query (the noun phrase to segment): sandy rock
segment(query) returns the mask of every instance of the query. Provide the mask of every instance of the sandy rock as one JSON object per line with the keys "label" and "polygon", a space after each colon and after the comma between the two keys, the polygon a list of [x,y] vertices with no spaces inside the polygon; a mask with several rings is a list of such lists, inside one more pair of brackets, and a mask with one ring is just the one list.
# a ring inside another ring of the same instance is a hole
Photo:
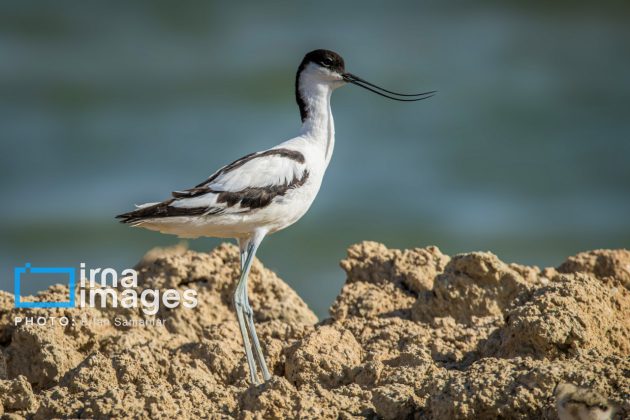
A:
{"label": "sandy rock", "polygon": [[359,344],[349,331],[339,326],[331,325],[321,327],[314,331],[288,350],[285,368],[285,374],[288,380],[299,386],[309,383],[318,383],[325,387],[330,388],[349,383],[352,379],[353,370],[361,363],[362,352]]}
{"label": "sandy rock", "polygon": [[[497,346],[495,353],[501,357],[514,357],[518,355],[530,355],[537,358],[549,358],[586,353],[597,354],[601,356],[630,354],[630,294],[624,287],[615,287],[586,274],[559,275],[547,286],[539,288],[528,302],[507,312],[506,325],[496,333],[497,343],[490,340],[488,347]],[[490,349],[487,353],[494,353]]]}
{"label": "sandy rock", "polygon": [[621,282],[626,288],[630,289],[630,250],[623,249],[617,250],[597,250],[580,253],[574,256],[569,257],[566,261],[559,266],[557,270],[562,273],[573,273],[582,272],[594,274],[596,277],[601,278],[609,277],[614,278]]}
{"label": "sandy rock", "polygon": [[75,368],[67,372],[61,380],[61,385],[67,387],[70,391],[75,393],[84,392],[96,393],[97,394],[107,391],[111,385],[117,383],[117,374],[114,368],[111,360],[99,352],[95,352],[86,358]]}
{"label": "sandy rock", "polygon": [[[476,362],[465,371],[458,373],[454,372],[440,396],[434,395],[430,397],[427,408],[433,418],[444,418],[452,414],[459,418],[494,418],[499,416],[513,418],[556,418],[557,414],[553,393],[556,384],[570,380],[582,386],[586,386],[604,395],[614,392],[617,396],[615,403],[621,403],[623,398],[628,395],[628,380],[622,372],[629,364],[628,360],[617,358],[594,359],[589,358],[561,361],[554,363],[523,358],[501,359],[485,358]],[[623,402],[626,412],[629,406],[627,400]],[[616,363],[620,363],[618,369],[612,367]]]}
{"label": "sandy rock", "polygon": [[371,360],[367,361],[358,367],[355,372],[354,382],[362,387],[368,388],[372,388],[380,379],[384,369],[384,364],[379,360]]}
{"label": "sandy rock", "polygon": [[398,384],[390,384],[373,389],[372,394],[372,402],[378,416],[386,420],[404,419],[409,417],[419,409],[419,405],[416,401],[416,397],[413,388],[409,386]]}
{"label": "sandy rock", "polygon": [[57,329],[33,325],[23,325],[16,329],[12,336],[12,342],[6,350],[8,377],[13,378],[23,374],[37,390],[46,387],[58,381],[66,371],[75,367],[82,361],[82,355],[74,349],[75,345],[70,338]]}
{"label": "sandy rock", "polygon": [[431,336],[428,326],[416,323],[406,319],[396,318],[368,318],[366,319],[355,317],[344,320],[343,327],[349,330],[361,346],[369,360],[386,360],[399,356],[401,349],[405,348],[410,342],[424,346],[428,346]]}
{"label": "sandy rock", "polygon": [[[289,324],[277,320],[257,324],[257,329],[259,337],[264,344],[264,349],[266,356],[268,367],[272,373],[280,376],[284,375],[287,353],[285,350],[290,348],[298,341],[314,330],[314,326],[307,324]],[[241,352],[243,352],[241,343],[238,341],[237,346],[239,346]],[[247,365],[243,365],[244,370]]]}
{"label": "sandy rock", "polygon": [[409,250],[403,250],[400,256],[394,263],[394,273],[397,277],[402,278],[403,283],[414,292],[418,293],[432,289],[434,282],[436,276],[443,272],[450,258],[440,252],[438,248],[434,246],[423,248],[416,248]]}
{"label": "sandy rock", "polygon": [[444,273],[436,278],[433,290],[421,294],[412,309],[412,318],[417,321],[429,322],[435,317],[451,316],[460,324],[471,324],[473,317],[500,316],[509,307],[527,298],[528,293],[533,289],[538,281],[537,277],[538,269],[525,269],[521,266],[508,265],[500,261],[494,254],[486,252],[477,252],[468,254],[461,254],[452,258],[445,268]]}
{"label": "sandy rock", "polygon": [[346,284],[332,306],[330,311],[332,318],[339,319],[355,316],[365,317],[396,316],[409,317],[409,310],[416,299],[418,293],[432,289],[435,276],[443,270],[450,258],[442,254],[437,247],[418,248],[410,250],[387,249],[384,245],[372,242],[365,242],[349,247],[347,258],[340,263],[347,274]]}
{"label": "sandy rock", "polygon": [[250,387],[241,397],[240,406],[242,410],[242,418],[249,419],[259,419],[289,417],[294,418],[298,418],[298,406],[299,396],[298,392],[287,379],[280,377],[275,377],[270,381],[262,385],[255,387]]}
{"label": "sandy rock", "polygon": [[[182,308],[162,309],[153,317],[134,309],[122,310],[107,308],[3,310],[0,314],[0,330],[7,346],[0,346],[0,351],[7,359],[7,377],[11,379],[23,374],[40,393],[42,405],[27,408],[34,412],[37,407],[35,418],[68,417],[122,418],[137,417],[171,417],[216,415],[220,417],[233,415],[239,404],[239,391],[248,389],[247,371],[238,329],[232,307],[232,292],[238,276],[238,252],[235,246],[224,245],[207,254],[195,253],[178,247],[171,250],[153,251],[138,265],[139,288],[172,289],[195,288],[199,298],[199,310]],[[317,318],[290,288],[256,261],[250,279],[251,302],[257,313],[258,325],[265,349],[268,345],[270,366],[281,373],[284,369],[285,358],[283,347],[303,337]],[[109,322],[105,325],[78,322],[67,326],[12,325],[14,316],[58,317],[63,315],[77,319],[103,319]],[[164,319],[166,327],[115,327],[113,321],[120,316],[131,319]],[[24,299],[59,300],[68,294],[67,288],[54,286],[39,296]],[[15,414],[24,410],[12,404],[4,405]],[[0,298],[9,300],[3,293]]]}
{"label": "sandy rock", "polygon": [[451,365],[459,363],[465,364],[479,357],[478,350],[480,345],[492,335],[503,323],[501,317],[473,317],[471,325],[459,324],[451,317],[445,317],[443,318],[436,318],[431,322],[430,339],[425,347],[429,349],[432,357],[435,362]]}
{"label": "sandy rock", "polygon": [[[175,358],[183,365],[193,363],[203,363],[209,376],[215,378],[218,383],[228,384],[232,385],[239,381],[246,372],[246,366],[244,365],[243,352],[241,344],[230,338],[240,335],[237,323],[231,321],[230,323],[218,324],[210,329],[219,329],[223,331],[212,334],[212,339],[202,339],[198,342],[187,343],[179,348],[175,351]],[[181,376],[182,372],[173,372],[177,376]],[[217,336],[222,336],[222,338],[217,338]]]}
{"label": "sandy rock", "polygon": [[7,373],[6,358],[1,348],[0,349],[0,380],[2,380],[7,379],[8,375]]}
{"label": "sandy rock", "polygon": [[347,258],[341,262],[341,266],[347,274],[347,283],[362,282],[380,284],[384,282],[399,285],[404,284],[404,287],[415,293],[432,289],[435,276],[443,271],[449,257],[442,254],[438,248],[434,246],[401,251],[396,249],[389,249],[380,243],[366,241],[352,246],[348,249]]}
{"label": "sandy rock", "polygon": [[379,318],[375,319],[349,318],[343,322],[344,327],[349,329],[359,342],[369,358],[382,361],[396,358],[407,349],[422,350],[435,362],[443,363],[452,362],[461,362],[467,357],[471,357],[481,342],[497,329],[498,319],[494,318],[477,319],[478,323],[475,327],[468,327],[458,324],[451,318],[437,318],[434,324],[436,328],[430,325],[417,323],[403,318]]}
{"label": "sandy rock", "polygon": [[[13,310],[13,296],[0,291],[0,413],[6,418],[343,418],[459,418],[557,418],[567,412],[567,397],[557,393],[556,384],[571,383],[573,396],[597,395],[617,409],[617,419],[630,417],[630,292],[622,286],[626,251],[598,251],[576,255],[557,269],[506,264],[490,253],[461,254],[450,259],[433,247],[396,251],[379,244],[367,242],[351,247],[342,265],[348,274],[347,282],[331,309],[332,317],[317,324],[315,316],[288,286],[256,261],[249,288],[259,336],[274,378],[261,386],[251,386],[231,300],[238,273],[238,252],[234,246],[224,245],[207,254],[188,251],[183,246],[150,252],[138,266],[140,288],[197,290],[199,308],[161,309],[154,317],[134,310],[105,308]],[[106,325],[83,323],[61,326],[14,325],[14,316],[92,318],[110,321]],[[137,327],[111,325],[118,318],[140,320],[165,319],[165,326]],[[69,293],[65,287],[55,286],[40,295],[24,299],[56,299]]]}
{"label": "sandy rock", "polygon": [[346,283],[357,282],[364,282],[378,284],[384,282],[391,282],[393,275],[393,261],[399,253],[394,250],[388,249],[385,245],[374,242],[366,241],[351,246],[347,252],[347,258],[341,261],[340,266],[345,271],[347,276]]}
{"label": "sandy rock", "polygon": [[13,309],[14,303],[14,295],[8,292],[0,290],[0,345],[5,345],[9,344],[11,332],[10,328],[13,322],[13,318],[15,314]]}
{"label": "sandy rock", "polygon": [[0,415],[10,411],[25,415],[27,414],[31,414],[37,409],[38,403],[37,399],[34,394],[31,385],[24,376],[19,376],[11,380],[0,380]]}
{"label": "sandy rock", "polygon": [[415,301],[415,297],[392,283],[387,283],[379,285],[365,282],[354,282],[345,284],[340,293],[330,309],[330,313],[332,317],[338,320],[349,317],[356,316],[364,318],[371,317],[386,316],[390,315],[397,316],[409,317],[409,310]]}
{"label": "sandy rock", "polygon": [[12,413],[6,413],[2,416],[2,420],[25,420],[27,417],[20,415],[14,412]]}
{"label": "sandy rock", "polygon": [[[506,360],[486,358],[475,363],[467,370],[460,373],[453,373],[447,383],[445,392],[448,397],[444,399],[431,397],[428,404],[433,416],[439,418],[445,418],[449,416],[468,418],[510,417],[515,418],[540,418],[539,405],[545,406],[545,397],[553,386],[553,382],[539,381],[535,377],[531,377],[530,366],[523,366],[523,362],[514,362]],[[445,403],[450,399],[450,404]]]}
{"label": "sandy rock", "polygon": [[301,400],[302,408],[300,414],[302,418],[309,417],[308,413],[322,412],[324,418],[356,419],[370,417],[374,417],[374,408],[370,401],[371,393],[356,384],[343,385],[333,389],[327,389],[317,384],[301,388],[300,391],[302,395],[306,395],[306,399]]}

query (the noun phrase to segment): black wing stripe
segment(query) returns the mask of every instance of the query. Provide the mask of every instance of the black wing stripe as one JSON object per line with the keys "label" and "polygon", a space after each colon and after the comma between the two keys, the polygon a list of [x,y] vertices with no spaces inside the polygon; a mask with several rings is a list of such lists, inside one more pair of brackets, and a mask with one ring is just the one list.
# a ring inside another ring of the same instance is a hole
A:
{"label": "black wing stripe", "polygon": [[126,223],[131,223],[150,218],[156,218],[180,216],[185,216],[200,215],[207,211],[207,208],[182,208],[169,206],[175,199],[171,199],[154,205],[137,209],[137,210],[115,216],[117,218],[122,219],[121,222]]}
{"label": "black wing stripe", "polygon": [[284,196],[288,190],[301,187],[307,180],[309,176],[309,172],[305,170],[301,178],[294,177],[291,182],[282,184],[262,187],[257,187],[247,188],[237,192],[224,191],[219,193],[217,199],[217,203],[225,203],[229,208],[239,203],[244,208],[257,209],[265,207],[269,205],[275,197]]}
{"label": "black wing stripe", "polygon": [[[283,196],[291,189],[299,188],[305,184],[309,177],[309,173],[306,169],[300,178],[294,177],[291,182],[272,186],[246,188],[240,191],[234,192],[222,191],[224,192],[218,192],[217,203],[225,203],[229,208],[240,204],[241,208],[246,208],[250,210],[254,210],[266,207],[271,203],[273,199],[279,196]],[[170,199],[160,203],[116,216],[123,223],[134,223],[147,219],[171,217],[184,216],[191,216],[214,215],[223,212],[222,208],[200,207],[189,208],[170,206],[176,199]],[[212,192],[209,188],[206,192]]]}

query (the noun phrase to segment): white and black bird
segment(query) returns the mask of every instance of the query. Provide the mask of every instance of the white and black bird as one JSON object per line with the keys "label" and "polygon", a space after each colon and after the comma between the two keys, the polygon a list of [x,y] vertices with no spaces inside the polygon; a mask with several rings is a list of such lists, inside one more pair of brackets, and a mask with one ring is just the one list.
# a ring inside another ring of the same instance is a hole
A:
{"label": "white and black bird", "polygon": [[123,222],[135,226],[188,238],[205,237],[235,238],[239,244],[241,260],[241,276],[234,293],[234,303],[241,332],[252,383],[258,384],[256,357],[265,382],[271,377],[255,330],[252,309],[248,302],[247,281],[249,270],[257,249],[265,236],[290,226],[304,215],[316,197],[332,155],[335,141],[335,132],[330,103],[332,91],[349,82],[385,97],[399,101],[418,101],[432,96],[434,91],[417,94],[401,94],[386,90],[345,71],[344,60],[336,52],[320,49],[307,53],[298,68],[295,83],[295,94],[302,121],[300,135],[267,150],[247,155],[223,167],[193,188],[172,193],[172,197],[162,202],[143,204],[133,211],[116,216]]}
{"label": "white and black bird", "polygon": [[617,406],[605,397],[594,390],[587,388],[578,387],[570,383],[557,383],[554,393],[556,398],[556,407],[558,416],[560,420],[609,420],[613,418],[617,410]]}

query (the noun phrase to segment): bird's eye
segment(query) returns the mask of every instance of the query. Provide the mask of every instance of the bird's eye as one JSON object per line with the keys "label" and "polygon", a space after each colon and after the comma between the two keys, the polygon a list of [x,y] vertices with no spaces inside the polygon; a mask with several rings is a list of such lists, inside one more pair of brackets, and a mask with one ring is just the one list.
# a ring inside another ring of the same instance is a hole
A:
{"label": "bird's eye", "polygon": [[322,64],[327,67],[332,65],[333,64],[333,60],[332,59],[327,57],[322,60]]}

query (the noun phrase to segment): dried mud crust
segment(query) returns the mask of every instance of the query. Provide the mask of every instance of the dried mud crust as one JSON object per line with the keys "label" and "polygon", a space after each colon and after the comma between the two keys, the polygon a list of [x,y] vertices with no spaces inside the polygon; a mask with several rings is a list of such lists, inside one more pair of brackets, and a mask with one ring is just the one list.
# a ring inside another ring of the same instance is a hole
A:
{"label": "dried mud crust", "polygon": [[[448,256],[433,247],[397,251],[376,243],[366,242],[352,246],[341,265],[347,274],[346,283],[331,308],[331,317],[319,322],[301,299],[281,280],[256,260],[250,278],[250,295],[260,337],[274,378],[264,386],[249,386],[239,331],[230,301],[239,271],[237,248],[224,244],[206,255],[179,248],[150,251],[139,264],[140,288],[197,290],[199,302],[197,309],[162,309],[154,316],[165,321],[164,326],[130,327],[96,323],[62,326],[13,325],[14,316],[23,316],[151,319],[138,310],[116,310],[109,308],[13,310],[13,296],[0,291],[0,414],[14,418],[197,418],[434,418],[558,418],[553,391],[559,383],[570,383],[605,396],[617,407],[617,418],[630,418],[630,252],[599,250],[575,255],[554,270],[505,263],[489,252]],[[34,299],[55,300],[69,291],[56,285]]]}

